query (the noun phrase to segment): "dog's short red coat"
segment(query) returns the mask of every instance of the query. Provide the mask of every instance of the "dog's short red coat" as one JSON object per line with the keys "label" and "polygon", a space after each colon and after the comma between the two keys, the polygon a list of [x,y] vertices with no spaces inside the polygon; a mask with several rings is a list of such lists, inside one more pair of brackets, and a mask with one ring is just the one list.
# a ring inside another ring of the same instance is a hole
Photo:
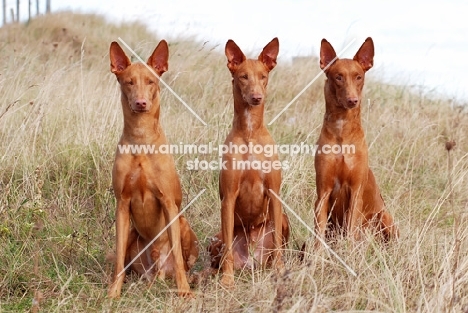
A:
{"label": "dog's short red coat", "polygon": [[373,226],[387,240],[398,236],[398,231],[392,217],[386,209],[373,173],[368,164],[368,150],[363,129],[361,125],[361,103],[365,74],[373,65],[374,49],[373,40],[369,36],[352,59],[336,59],[336,54],[330,43],[323,38],[320,53],[320,65],[327,77],[324,89],[326,108],[322,129],[317,143],[319,148],[325,145],[354,145],[354,151],[347,151],[353,153],[326,154],[317,152],[315,160],[317,199],[315,205],[315,225],[316,233],[320,236],[324,236],[328,224],[336,230],[340,230],[358,239],[361,228]]}
{"label": "dog's short red coat", "polygon": [[[116,218],[116,252],[115,273],[108,291],[109,298],[119,297],[125,274],[118,276],[123,270],[125,265],[134,257],[171,221],[179,214],[182,196],[181,187],[172,154],[129,154],[121,153],[117,149],[112,175],[113,189],[117,201]],[[125,125],[118,145],[153,145],[158,146],[167,144],[166,138],[159,122],[160,105],[159,90],[159,80],[144,64],[138,63],[132,64],[119,45],[114,41],[110,47],[111,70],[116,76],[121,88],[121,99]],[[156,276],[162,278],[167,275],[175,278],[179,295],[192,296],[185,272],[193,265],[198,255],[198,246],[196,237],[185,218],[180,216],[130,267],[137,272],[148,275],[152,278]],[[162,39],[146,63],[160,76],[168,69],[168,47],[166,42]]]}
{"label": "dog's short red coat", "polygon": [[[281,248],[287,242],[289,235],[289,228],[287,216],[283,213],[281,203],[269,190],[273,190],[276,194],[280,194],[281,178],[281,169],[273,169],[269,172],[252,169],[239,170],[232,165],[238,160],[249,161],[271,162],[278,161],[278,155],[267,156],[262,153],[244,153],[229,152],[223,155],[223,159],[226,163],[226,169],[222,169],[220,173],[219,187],[221,202],[221,232],[215,236],[209,248],[212,259],[212,267],[216,268],[220,265],[223,275],[220,283],[227,287],[232,287],[234,283],[233,269],[253,265],[248,256],[253,256],[256,263],[261,266],[271,262],[275,268],[280,269],[284,267]],[[279,50],[279,39],[275,38],[266,45],[257,60],[247,59],[235,42],[230,40],[226,43],[225,52],[228,62],[227,66],[233,77],[234,116],[232,128],[225,141],[225,145],[271,145],[275,143],[263,122],[264,107],[269,73],[276,65],[276,60]]]}

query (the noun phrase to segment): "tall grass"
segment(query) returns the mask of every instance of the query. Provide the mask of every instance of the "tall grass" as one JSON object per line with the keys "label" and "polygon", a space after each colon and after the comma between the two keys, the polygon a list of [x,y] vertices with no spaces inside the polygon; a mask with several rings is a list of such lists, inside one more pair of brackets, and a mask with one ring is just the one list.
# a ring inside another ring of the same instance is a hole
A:
{"label": "tall grass", "polygon": [[[453,107],[449,100],[427,96],[404,86],[395,86],[367,80],[362,116],[370,152],[370,162],[389,210],[395,217],[401,232],[400,240],[383,247],[370,237],[354,245],[343,239],[333,244],[333,249],[359,274],[355,278],[324,250],[308,254],[304,263],[297,262],[297,249],[312,235],[290,215],[292,238],[285,256],[287,271],[279,276],[272,270],[243,271],[236,274],[236,287],[233,291],[223,290],[216,276],[192,287],[198,296],[190,301],[175,297],[173,281],[158,281],[150,289],[135,277],[128,277],[120,301],[106,300],[106,290],[112,267],[105,257],[114,250],[114,198],[110,188],[114,152],[122,129],[120,94],[115,78],[109,71],[108,49],[110,42],[122,38],[146,60],[160,39],[138,24],[113,25],[98,16],[63,13],[38,18],[27,24],[8,25],[0,29],[0,265],[0,312],[31,310],[34,298],[36,311],[201,312],[313,312],[374,310],[388,312],[466,312],[468,308],[468,192],[467,188],[468,156],[468,118],[463,108]],[[204,127],[168,90],[162,88],[162,124],[171,143],[221,144],[230,129],[233,111],[231,81],[224,56],[208,44],[181,38],[169,38],[170,50],[169,72],[162,77],[209,125]],[[207,190],[186,213],[200,240],[201,255],[195,266],[196,271],[202,270],[209,260],[205,250],[209,237],[219,230],[218,171],[187,171],[186,162],[195,158],[214,160],[216,155],[180,155],[175,155],[186,205],[202,188]],[[269,128],[278,144],[314,143],[318,138],[324,111],[322,77],[309,89]],[[265,118],[268,123],[319,71],[317,59],[311,56],[309,61],[290,63],[284,60],[271,72]],[[313,224],[312,206],[315,199],[315,176],[312,155],[281,156],[292,166],[283,173],[282,199],[309,224]],[[450,152],[450,167],[445,143],[453,139],[457,144]]]}

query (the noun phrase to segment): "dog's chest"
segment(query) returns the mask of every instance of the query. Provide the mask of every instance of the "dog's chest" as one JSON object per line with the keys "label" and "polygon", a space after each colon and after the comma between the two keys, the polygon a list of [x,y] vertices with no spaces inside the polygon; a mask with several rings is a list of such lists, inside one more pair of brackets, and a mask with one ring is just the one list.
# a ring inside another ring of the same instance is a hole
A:
{"label": "dog's chest", "polygon": [[237,198],[235,209],[237,217],[241,217],[241,224],[248,225],[255,225],[261,222],[266,218],[265,211],[265,190],[264,181],[258,177],[246,176],[240,186],[239,194]]}
{"label": "dog's chest", "polygon": [[338,119],[334,124],[334,130],[337,136],[342,137],[344,124],[345,123],[343,119]]}
{"label": "dog's chest", "polygon": [[336,175],[335,176],[334,186],[334,190],[342,189],[343,185],[347,185],[349,181],[353,179],[354,173],[356,168],[358,164],[358,159],[355,155],[346,153],[347,154],[338,154],[333,157],[334,162],[334,166]]}
{"label": "dog's chest", "polygon": [[265,193],[264,182],[263,177],[255,175],[257,177],[252,177],[252,175],[248,175],[246,179],[241,183],[239,195],[242,199],[250,199],[250,201],[245,201],[252,204],[263,201],[264,193]]}
{"label": "dog's chest", "polygon": [[132,130],[132,136],[138,138],[143,138],[145,135],[147,131],[144,127],[134,127]]}
{"label": "dog's chest", "polygon": [[136,190],[143,189],[147,189],[152,182],[154,169],[152,168],[151,164],[146,157],[136,156],[132,156],[131,168],[129,169],[128,176],[128,182],[132,189]]}
{"label": "dog's chest", "polygon": [[[124,194],[131,199],[132,207],[132,211],[143,209],[148,209],[149,205],[149,212],[155,212],[159,206],[157,204],[157,195],[160,194],[158,179],[160,179],[160,175],[157,174],[161,172],[157,167],[148,157],[142,156],[131,156],[131,166],[126,168],[125,179],[123,186],[124,186]],[[155,203],[152,205],[149,203]]]}

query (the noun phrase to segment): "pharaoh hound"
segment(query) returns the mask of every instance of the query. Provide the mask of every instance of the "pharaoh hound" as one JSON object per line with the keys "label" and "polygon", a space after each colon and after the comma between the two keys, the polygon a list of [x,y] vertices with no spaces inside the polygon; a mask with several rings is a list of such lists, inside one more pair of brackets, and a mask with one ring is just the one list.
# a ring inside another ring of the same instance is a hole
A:
{"label": "pharaoh hound", "polygon": [[361,123],[361,104],[365,73],[373,66],[374,49],[373,40],[369,36],[352,59],[338,59],[332,45],[324,38],[321,43],[320,58],[320,66],[327,76],[324,88],[326,109],[320,136],[317,143],[319,150],[326,145],[330,147],[349,147],[354,149],[339,149],[340,153],[316,153],[315,160],[317,199],[315,203],[315,229],[318,236],[324,236],[328,226],[331,230],[340,231],[356,239],[360,238],[360,231],[370,226],[386,240],[398,236],[398,231],[391,215],[386,209],[374,176],[368,164],[368,150],[363,129]]}
{"label": "pharaoh hound", "polygon": [[[279,50],[279,39],[275,38],[266,45],[256,60],[247,58],[234,41],[230,40],[226,43],[225,52],[228,61],[227,66],[232,75],[234,114],[232,128],[225,141],[225,147],[229,147],[223,155],[223,166],[220,172],[219,185],[221,204],[221,232],[214,236],[211,244],[208,248],[211,255],[211,265],[213,269],[221,268],[222,273],[221,284],[227,287],[233,287],[234,283],[233,270],[256,266],[272,265],[277,269],[284,268],[281,249],[287,243],[289,236],[288,217],[283,213],[281,203],[272,192],[279,194],[281,183],[281,164],[276,153],[266,154],[258,149],[241,149],[250,146],[263,147],[276,144],[264,124],[263,116],[269,72],[276,66],[276,60]],[[269,165],[261,168],[254,166],[256,164]]]}
{"label": "pharaoh hound", "polygon": [[[116,214],[116,256],[113,280],[108,291],[108,297],[113,298],[119,297],[125,276],[124,267],[156,237],[160,235],[154,243],[129,267],[138,273],[152,278],[170,276],[175,278],[178,294],[182,296],[192,296],[186,274],[198,257],[198,245],[196,236],[183,216],[178,217],[182,196],[181,186],[172,155],[166,154],[123,153],[117,149],[112,175],[113,188],[117,203]],[[157,148],[168,143],[160,124],[160,97],[159,78],[168,68],[168,44],[162,40],[147,61],[147,65],[140,63],[132,63],[118,44],[113,41],[110,47],[111,72],[115,74],[120,85],[124,127],[118,146],[152,145]],[[162,230],[169,224],[168,230]]]}

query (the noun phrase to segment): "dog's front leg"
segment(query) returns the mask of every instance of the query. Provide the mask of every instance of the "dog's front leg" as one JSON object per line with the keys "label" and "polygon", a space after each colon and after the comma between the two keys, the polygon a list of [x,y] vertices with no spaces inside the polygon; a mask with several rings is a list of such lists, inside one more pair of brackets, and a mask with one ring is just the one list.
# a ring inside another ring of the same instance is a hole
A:
{"label": "dog's front leg", "polygon": [[168,229],[168,233],[173,256],[175,263],[175,278],[177,286],[179,296],[189,297],[193,297],[187,279],[182,251],[181,242],[181,236],[180,221],[178,217],[176,217],[179,211],[178,207],[172,197],[166,196],[161,202],[164,211],[164,215],[167,223],[173,222]]}
{"label": "dog's front leg", "polygon": [[232,249],[233,242],[234,222],[235,195],[231,194],[225,194],[221,202],[221,225],[222,237],[224,245],[222,263],[222,271],[223,275],[221,281],[222,285],[228,288],[232,288],[234,284],[233,254]]}
{"label": "dog's front leg", "polygon": [[347,213],[346,220],[346,228],[347,236],[349,237],[353,236],[356,241],[360,238],[360,234],[359,230],[360,222],[363,216],[363,189],[361,185],[359,185],[351,188],[349,208]]}
{"label": "dog's front leg", "polygon": [[[283,241],[282,236],[282,232],[283,216],[282,207],[281,203],[277,197],[270,192],[269,191],[270,205],[270,218],[274,223],[274,242],[273,261],[273,265],[275,269],[280,270],[284,269],[284,263],[282,257],[282,248],[283,250],[282,243]],[[279,188],[276,188],[277,189],[272,191],[279,195]]]}
{"label": "dog's front leg", "polygon": [[[316,184],[317,198],[315,202],[314,218],[314,229],[316,238],[315,243],[315,249],[318,249],[322,245],[319,239],[324,239],[327,228],[327,225],[330,212],[330,199],[332,192],[336,186],[336,165],[334,159],[322,154],[316,154],[314,164],[316,172]],[[317,145],[323,146],[322,142]]]}
{"label": "dog's front leg", "polygon": [[[130,200],[117,199],[116,222],[116,256],[114,272],[113,279],[108,291],[108,298],[116,298],[120,297],[121,292],[121,288],[125,277],[125,273],[123,272],[126,252],[128,245],[128,241],[130,222]],[[118,276],[121,272],[122,274]]]}
{"label": "dog's front leg", "polygon": [[[327,226],[329,210],[330,210],[330,200],[331,190],[325,190],[322,188],[317,188],[317,198],[315,204],[315,214],[314,225],[315,235],[320,238],[324,239]],[[320,240],[316,239],[315,242],[315,249],[317,249],[321,246]]]}

